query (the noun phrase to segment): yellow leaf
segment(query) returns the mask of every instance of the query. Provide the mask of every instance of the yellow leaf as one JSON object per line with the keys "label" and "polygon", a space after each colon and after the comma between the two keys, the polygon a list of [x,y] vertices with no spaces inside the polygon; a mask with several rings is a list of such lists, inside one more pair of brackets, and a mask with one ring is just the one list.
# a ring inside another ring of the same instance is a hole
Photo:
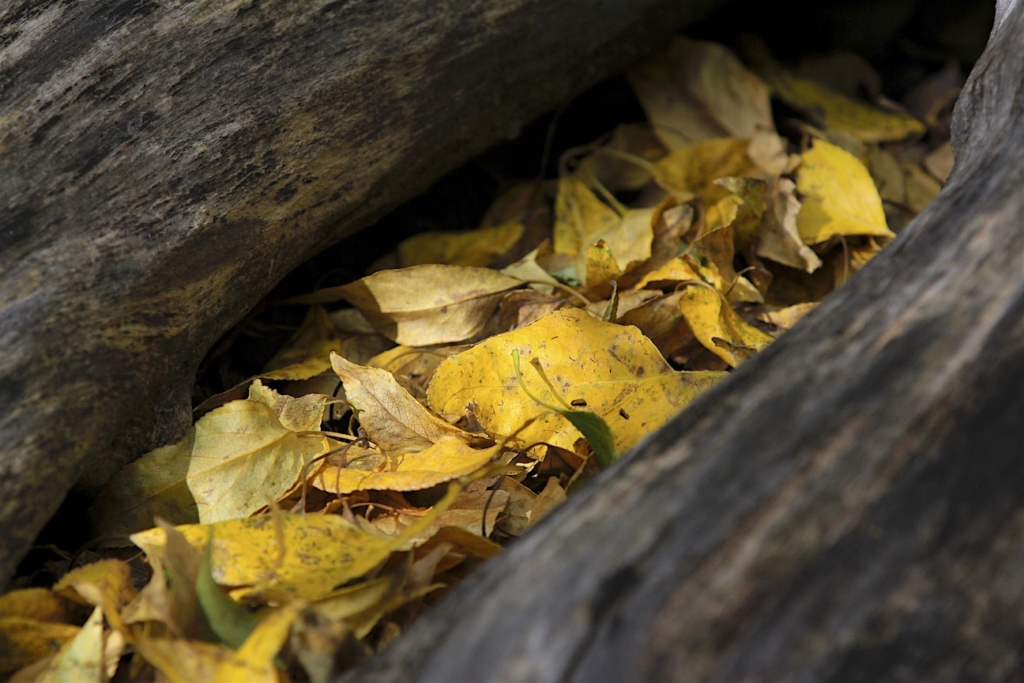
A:
{"label": "yellow leaf", "polygon": [[107,679],[104,639],[103,612],[98,606],[90,617],[74,637],[63,645],[46,667],[31,679],[36,683],[100,683]]}
{"label": "yellow leaf", "polygon": [[529,362],[537,358],[544,373],[566,401],[599,414],[610,426],[620,453],[635,444],[642,436],[657,428],[705,388],[721,377],[719,373],[678,373],[672,370],[651,343],[637,329],[603,322],[578,309],[560,310],[526,327],[490,338],[440,364],[428,389],[428,405],[443,415],[465,415],[471,410],[486,431],[497,438],[514,435],[517,441],[528,445],[542,442],[570,450],[581,435],[566,419],[536,404],[521,390],[511,362],[512,349],[517,349],[524,360],[524,381],[537,396],[553,399],[547,386]]}
{"label": "yellow leaf", "polygon": [[660,289],[671,286],[679,282],[703,282],[702,278],[684,258],[676,258],[659,268],[645,275],[637,284],[636,288],[646,288]]}
{"label": "yellow leaf", "polygon": [[400,265],[404,267],[425,264],[442,264],[481,267],[489,266],[499,257],[511,250],[523,235],[524,227],[517,219],[500,225],[479,228],[475,230],[456,232],[440,232],[434,231],[421,233],[402,241],[397,248]]}
{"label": "yellow leaf", "polygon": [[617,223],[589,237],[588,249],[577,264],[577,272],[586,273],[585,286],[591,291],[628,272],[651,257],[654,234],[654,225],[662,213],[663,207],[629,210]]}
{"label": "yellow leaf", "polygon": [[124,561],[113,559],[105,559],[77,568],[66,574],[52,587],[55,593],[77,602],[101,608],[109,623],[120,630],[124,630],[124,625],[120,616],[120,609],[133,599],[137,593],[132,582],[130,566]]}
{"label": "yellow leaf", "polygon": [[426,489],[473,472],[487,464],[501,452],[501,446],[478,450],[469,447],[463,439],[443,434],[436,442],[420,452],[401,455],[389,458],[391,465],[388,471],[377,472],[346,468],[328,467],[321,471],[313,482],[316,488],[333,493],[347,494],[360,490],[376,490],[409,491]]}
{"label": "yellow leaf", "polygon": [[248,683],[279,683],[279,673],[274,661],[289,635],[291,626],[305,606],[303,602],[295,601],[265,615],[240,648],[227,659],[220,662],[213,679],[214,683],[235,683],[241,681]]}
{"label": "yellow leaf", "polygon": [[13,591],[0,595],[0,617],[19,617],[41,621],[64,621],[66,614],[66,602],[47,588],[28,588]]}
{"label": "yellow leaf", "polygon": [[759,132],[773,130],[768,88],[756,75],[745,69],[738,59],[726,48],[715,43],[676,37],[668,50],[631,71],[629,78],[658,136],[669,149],[675,150],[693,142],[724,136],[751,138]]}
{"label": "yellow leaf", "polygon": [[[337,515],[307,515],[281,514],[279,530],[270,515],[221,522],[211,525],[186,525],[177,528],[197,551],[204,552],[210,526],[215,530],[212,575],[219,585],[244,589],[231,592],[234,597],[257,596],[266,601],[285,602],[294,599],[315,600],[329,595],[337,586],[364,575],[386,559],[399,541],[379,537],[362,531]],[[132,535],[131,540],[148,554],[161,553],[166,543],[166,532],[156,528]],[[283,555],[279,542],[284,539]]]}
{"label": "yellow leaf", "polygon": [[4,611],[0,617],[0,676],[8,674],[49,656],[56,654],[63,644],[71,640],[80,631],[79,627],[61,623],[54,623],[21,616],[10,615]]}
{"label": "yellow leaf", "polygon": [[170,683],[194,683],[214,680],[219,664],[231,659],[232,651],[221,645],[206,642],[177,639],[154,638],[138,633],[133,640],[133,647],[147,662],[160,671]]}
{"label": "yellow leaf", "polygon": [[448,265],[421,265],[403,269],[377,272],[340,288],[347,300],[359,309],[383,335],[402,345],[423,346],[461,341],[476,335],[500,301],[502,293],[523,285],[521,281],[491,269]]}
{"label": "yellow leaf", "polygon": [[819,140],[803,156],[803,163],[797,175],[797,191],[804,197],[797,218],[797,226],[801,237],[807,245],[824,242],[834,235],[870,235],[894,237],[893,233],[888,229],[881,199],[868,171],[856,157],[832,144]]}
{"label": "yellow leaf", "polygon": [[584,275],[583,283],[589,296],[607,296],[611,291],[610,281],[619,279],[623,272],[619,267],[612,251],[603,239],[588,246],[585,252],[585,267],[576,270]]}
{"label": "yellow leaf", "polygon": [[346,395],[351,405],[357,410],[361,426],[373,442],[383,451],[391,455],[398,455],[417,452],[427,448],[447,435],[469,442],[478,440],[479,436],[464,431],[434,415],[413,398],[395,379],[393,375],[385,370],[356,365],[336,355],[331,358],[335,371],[344,383]]}
{"label": "yellow leaf", "polygon": [[919,121],[909,116],[887,112],[858,102],[813,81],[795,76],[780,70],[772,74],[769,82],[776,95],[788,105],[803,112],[819,125],[851,134],[864,142],[880,142],[900,140],[910,135],[924,134],[925,126]]}
{"label": "yellow leaf", "polygon": [[186,477],[194,444],[195,430],[191,429],[180,442],[151,451],[118,471],[101,491],[89,509],[89,514],[95,534],[105,536],[124,536],[152,527],[157,516],[181,524],[199,521],[196,503],[188,487]]}
{"label": "yellow leaf", "polygon": [[704,197],[706,204],[711,204],[728,195],[728,191],[713,182],[717,179],[727,177],[743,177],[758,173],[757,168],[747,155],[748,141],[730,138],[718,138],[704,141],[678,149],[657,163],[655,176],[660,185],[677,196],[680,201],[687,201],[694,196]]}
{"label": "yellow leaf", "polygon": [[555,221],[553,239],[553,249],[556,254],[577,254],[594,240],[595,236],[604,231],[615,227],[620,221],[620,215],[601,201],[577,175],[567,175],[559,180],[558,194],[555,205]]}
{"label": "yellow leaf", "polygon": [[285,428],[295,432],[316,431],[320,429],[323,412],[328,396],[319,394],[309,394],[296,398],[291,396],[283,395],[264,385],[257,378],[249,388],[249,400],[263,403],[270,407]]}
{"label": "yellow leaf", "polygon": [[[744,322],[721,297],[716,291],[704,286],[691,286],[686,288],[679,301],[680,309],[695,336],[699,342],[731,366],[736,367],[751,353],[760,350],[774,340],[771,336]],[[742,349],[748,349],[749,353],[744,353]]]}
{"label": "yellow leaf", "polygon": [[758,315],[758,319],[776,326],[784,330],[792,328],[795,324],[809,313],[817,306],[817,302],[809,302],[794,305],[782,308],[775,308],[765,311]]}
{"label": "yellow leaf", "polygon": [[269,500],[279,500],[298,480],[305,465],[327,449],[327,438],[315,434],[297,433],[284,426],[270,407],[260,401],[242,400],[229,403],[203,416],[195,425],[195,442],[187,476],[188,487],[196,501],[200,521],[206,523],[247,516],[265,506]]}
{"label": "yellow leaf", "polygon": [[392,594],[400,589],[405,579],[404,572],[393,573],[339,589],[327,596],[310,604],[311,610],[332,621],[343,620],[387,601]]}

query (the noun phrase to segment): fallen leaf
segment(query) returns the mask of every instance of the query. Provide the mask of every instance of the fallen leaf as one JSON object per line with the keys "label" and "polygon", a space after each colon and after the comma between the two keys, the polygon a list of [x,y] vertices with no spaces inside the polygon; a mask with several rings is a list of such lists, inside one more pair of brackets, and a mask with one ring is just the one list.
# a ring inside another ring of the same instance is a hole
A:
{"label": "fallen leaf", "polygon": [[186,481],[196,501],[200,522],[209,523],[247,516],[284,495],[298,480],[303,470],[312,459],[329,448],[326,438],[318,434],[296,432],[286,427],[271,408],[259,400],[242,400],[229,403],[203,416],[195,425],[195,441]]}
{"label": "fallen leaf", "polygon": [[550,477],[547,482],[544,488],[538,495],[531,509],[531,524],[536,524],[544,517],[555,507],[563,502],[566,497],[566,492],[560,484],[557,477]]}
{"label": "fallen leaf", "polygon": [[801,237],[807,245],[824,242],[834,235],[873,235],[885,237],[895,237],[887,226],[881,199],[868,171],[857,158],[832,144],[819,140],[803,156],[803,163],[797,175],[797,190],[803,198],[797,218],[797,226]]}
{"label": "fallen leaf", "polygon": [[788,105],[802,112],[819,125],[848,133],[865,142],[880,142],[901,140],[911,135],[919,135],[925,133],[925,126],[913,117],[889,112],[855,101],[811,80],[798,77],[780,70],[769,75],[768,82],[775,94]]}
{"label": "fallen leaf", "polygon": [[[196,597],[204,615],[212,630],[223,643],[233,649],[238,649],[255,630],[259,621],[251,612],[228,596],[215,582],[212,575],[212,542],[208,541],[198,568],[194,585]],[[164,529],[166,534],[174,533]],[[210,541],[213,539],[211,530]]]}
{"label": "fallen leaf", "polygon": [[524,380],[533,393],[548,398],[551,392],[539,375],[527,364],[535,357],[549,380],[567,402],[584,401],[586,409],[597,413],[608,423],[616,439],[616,448],[622,453],[664,422],[722,375],[715,373],[677,373],[670,368],[654,346],[635,329],[599,321],[581,310],[571,309],[556,312],[527,327],[496,336],[446,360],[438,368],[428,388],[428,404],[442,415],[465,415],[472,404],[474,415],[485,430],[495,438],[511,437],[526,445],[545,443],[569,450],[582,435],[563,417],[540,407],[520,389],[510,355],[516,349],[524,359]]}
{"label": "fallen leaf", "polygon": [[121,608],[132,600],[137,592],[132,584],[130,567],[126,562],[115,559],[104,559],[75,569],[64,575],[53,587],[53,592],[76,602],[102,608],[104,615],[111,626],[123,631],[125,628],[120,615]]}
{"label": "fallen leaf", "polygon": [[30,665],[35,662],[56,654],[64,644],[73,639],[79,632],[81,628],[69,624],[49,622],[27,617],[11,615],[4,611],[0,617],[0,676],[6,675]]}
{"label": "fallen leaf", "polygon": [[67,605],[64,599],[58,596],[48,589],[42,588],[26,588],[10,591],[0,595],[0,618],[11,617],[18,617],[40,621],[58,622],[66,619]]}
{"label": "fallen leaf", "polygon": [[[206,642],[164,638],[155,638],[139,633],[133,640],[134,649],[150,664],[158,670],[171,683],[195,683],[199,681],[214,681],[218,667],[232,656],[232,651],[221,645]],[[274,683],[279,683],[275,673]],[[252,679],[244,678],[247,682]]]}
{"label": "fallen leaf", "polygon": [[390,457],[390,466],[388,471],[375,472],[348,468],[325,468],[312,482],[316,488],[333,493],[346,494],[361,490],[412,491],[426,489],[476,471],[490,462],[502,451],[500,445],[484,449],[473,449],[461,438],[449,435],[441,435],[436,443],[432,444],[423,451]]}
{"label": "fallen leaf", "polygon": [[695,196],[701,196],[706,204],[710,205],[727,196],[729,192],[713,182],[717,179],[727,177],[744,177],[757,174],[757,168],[747,155],[748,141],[730,138],[720,138],[708,140],[678,149],[657,163],[655,177],[660,185],[674,194],[679,201],[688,201]]}
{"label": "fallen leaf", "polygon": [[385,370],[356,365],[338,356],[333,356],[332,361],[335,371],[344,383],[346,394],[350,403],[358,412],[361,427],[369,437],[381,450],[390,455],[398,455],[422,451],[447,435],[468,443],[479,441],[479,435],[471,434],[441,419],[425,408],[400,386],[391,373]]}
{"label": "fallen leaf", "polygon": [[767,310],[758,315],[758,319],[764,322],[772,324],[784,330],[792,328],[795,324],[809,313],[817,306],[817,302],[809,302],[773,310]]}
{"label": "fallen leaf", "polygon": [[760,132],[774,130],[769,99],[769,89],[756,75],[744,68],[738,59],[725,47],[715,43],[675,36],[667,51],[640,65],[629,73],[629,78],[658,136],[669,149],[675,150],[693,142],[719,137],[750,138]]}
{"label": "fallen leaf", "polygon": [[749,355],[743,349],[753,352],[761,350],[773,340],[771,336],[744,322],[722,298],[717,292],[707,286],[691,286],[686,288],[679,300],[680,309],[695,336],[703,346],[725,361],[732,367],[736,367]]}
{"label": "fallen leaf", "polygon": [[[231,594],[236,598],[260,599],[282,603],[294,599],[316,600],[328,595],[339,585],[362,576],[385,560],[396,547],[397,541],[367,534],[337,515],[305,515],[281,514],[279,530],[271,515],[219,522],[211,525],[184,525],[177,528],[197,551],[205,550],[210,527],[214,529],[215,536],[212,557],[212,575],[219,585],[239,588]],[[162,551],[166,543],[166,534],[163,529],[156,528],[132,535],[132,541],[148,554]],[[279,541],[284,540],[283,554]]]}
{"label": "fallen leaf", "polygon": [[954,159],[950,143],[947,141],[926,156],[923,163],[928,172],[941,182],[945,183],[952,172],[954,165]]}
{"label": "fallen leaf", "polygon": [[395,270],[380,271],[339,288],[347,300],[359,309],[368,320],[385,336],[399,344],[414,346],[423,346],[461,341],[470,338],[480,331],[499,302],[503,292],[522,286],[522,281],[487,268],[430,264]]}
{"label": "fallen leaf", "polygon": [[397,249],[400,266],[407,267],[424,264],[444,264],[461,266],[486,267],[513,248],[523,235],[524,227],[517,219],[498,225],[479,228],[475,230],[456,232],[445,232],[431,231],[417,234],[400,242]]}
{"label": "fallen leaf", "polygon": [[275,663],[275,659],[287,640],[292,624],[306,605],[300,601],[294,601],[272,611],[262,618],[242,645],[228,658],[219,662],[213,679],[214,683],[236,683],[243,680],[249,683],[279,683],[281,675]]}
{"label": "fallen leaf", "polygon": [[795,196],[796,185],[787,178],[780,178],[766,198],[766,209],[763,215],[756,248],[756,255],[811,273],[821,267],[822,263],[819,257],[802,240],[798,226],[798,217],[802,206]]}
{"label": "fallen leaf", "polygon": [[151,527],[158,516],[180,524],[200,521],[196,504],[186,481],[196,430],[191,429],[180,442],[151,451],[118,471],[96,497],[88,512],[94,533],[99,536],[125,536]]}
{"label": "fallen leaf", "polygon": [[553,249],[556,254],[577,254],[597,239],[598,234],[614,228],[621,222],[620,214],[605,204],[597,197],[580,177],[573,175],[566,175],[559,180],[558,193],[555,206],[555,222],[553,236]]}
{"label": "fallen leaf", "polygon": [[287,395],[283,395],[264,385],[259,380],[255,380],[249,390],[249,400],[263,403],[271,408],[281,423],[286,429],[296,432],[318,431],[321,426],[321,420],[328,397],[320,394],[307,394],[297,398]]}
{"label": "fallen leaf", "polygon": [[906,191],[906,203],[914,212],[919,213],[938,195],[942,188],[941,183],[916,164],[910,163],[903,163],[902,168],[904,175]]}
{"label": "fallen leaf", "polygon": [[104,643],[103,611],[98,606],[87,621],[73,638],[63,644],[58,652],[41,671],[37,672],[31,680],[37,683],[96,683],[108,680]]}

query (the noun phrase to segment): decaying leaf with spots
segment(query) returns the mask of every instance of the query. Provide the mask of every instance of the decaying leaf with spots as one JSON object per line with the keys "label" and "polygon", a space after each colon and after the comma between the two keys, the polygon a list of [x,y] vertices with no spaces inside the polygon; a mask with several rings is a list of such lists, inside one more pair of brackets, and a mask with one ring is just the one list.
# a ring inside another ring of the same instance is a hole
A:
{"label": "decaying leaf with spots", "polygon": [[[569,404],[583,406],[604,418],[612,428],[618,450],[624,451],[669,419],[695,396],[720,378],[722,373],[680,373],[672,370],[652,344],[633,328],[603,322],[582,311],[571,309],[554,313],[529,326],[491,338],[443,362],[436,371],[428,389],[428,404],[441,415],[459,417],[471,409],[481,425],[494,439],[511,438],[526,445],[544,443],[570,450],[581,435],[565,418],[539,406],[520,389],[511,360],[512,350],[518,350],[524,361],[524,381],[537,396],[550,397],[552,392],[541,376],[541,372]],[[540,368],[535,372],[530,364],[535,358]]]}

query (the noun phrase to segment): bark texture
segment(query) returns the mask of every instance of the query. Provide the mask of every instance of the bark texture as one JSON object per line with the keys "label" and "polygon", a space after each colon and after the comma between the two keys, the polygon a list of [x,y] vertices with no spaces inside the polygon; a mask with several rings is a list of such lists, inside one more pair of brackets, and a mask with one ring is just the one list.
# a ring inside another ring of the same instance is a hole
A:
{"label": "bark texture", "polygon": [[1010,681],[1024,677],[1024,283],[1024,2],[1003,4],[987,49],[970,78],[955,113],[956,170],[944,191],[896,241],[796,328],[746,364],[480,571],[377,657],[339,680],[366,683],[425,681],[765,681]]}
{"label": "bark texture", "polygon": [[426,188],[433,180],[582,89],[621,70],[668,39],[674,30],[705,13],[717,0],[410,0],[405,2],[260,0],[10,0],[0,10],[0,365],[0,587],[74,482],[93,492],[121,465],[145,450],[178,437],[189,421],[189,391],[198,363],[210,345],[289,271],[312,254]]}

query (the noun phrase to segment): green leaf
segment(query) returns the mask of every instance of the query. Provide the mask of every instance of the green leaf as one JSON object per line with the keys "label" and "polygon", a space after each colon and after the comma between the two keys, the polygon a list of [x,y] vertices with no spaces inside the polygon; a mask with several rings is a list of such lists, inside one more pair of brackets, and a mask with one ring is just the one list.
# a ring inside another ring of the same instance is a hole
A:
{"label": "green leaf", "polygon": [[257,618],[243,606],[229,597],[213,579],[211,558],[213,543],[212,529],[200,566],[196,581],[196,592],[199,602],[208,621],[214,632],[222,642],[233,649],[238,649],[245,641],[259,623]]}
{"label": "green leaf", "polygon": [[608,467],[613,461],[619,457],[614,441],[614,437],[608,424],[596,413],[589,411],[574,411],[561,410],[556,411],[567,419],[570,423],[584,435],[602,467]]}

